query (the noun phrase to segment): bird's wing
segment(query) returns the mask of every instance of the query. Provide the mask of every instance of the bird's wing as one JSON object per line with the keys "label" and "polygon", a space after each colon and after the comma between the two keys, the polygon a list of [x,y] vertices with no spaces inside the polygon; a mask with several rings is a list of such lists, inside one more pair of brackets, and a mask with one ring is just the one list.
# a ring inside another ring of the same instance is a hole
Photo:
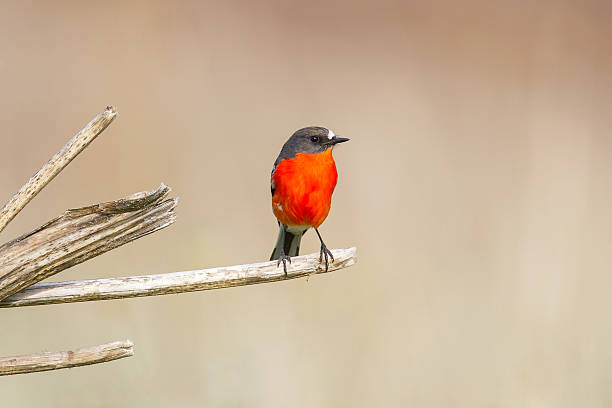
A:
{"label": "bird's wing", "polygon": [[276,189],[273,178],[275,170],[276,170],[277,162],[275,162],[271,172],[270,184],[271,188],[271,193],[273,197]]}

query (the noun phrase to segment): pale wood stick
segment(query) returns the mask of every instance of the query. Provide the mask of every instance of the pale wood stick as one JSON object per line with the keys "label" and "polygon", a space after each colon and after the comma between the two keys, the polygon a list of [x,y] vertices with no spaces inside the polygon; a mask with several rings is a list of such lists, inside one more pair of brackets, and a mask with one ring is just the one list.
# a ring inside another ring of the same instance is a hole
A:
{"label": "pale wood stick", "polygon": [[108,126],[113,120],[117,114],[116,108],[110,106],[100,113],[69,141],[44,165],[38,170],[4,206],[0,211],[0,231],[1,233],[8,224],[26,205],[33,198]]}
{"label": "pale wood stick", "polygon": [[[276,261],[214,268],[208,269],[152,275],[78,281],[43,283],[34,285],[1,301],[0,307],[12,307],[115,299],[179,293],[232,287],[291,279],[326,272],[319,261],[319,253],[291,258],[287,271],[289,275],[285,277],[282,265],[278,268]],[[352,266],[356,261],[356,248],[332,250],[335,261],[329,264],[329,272]]]}
{"label": "pale wood stick", "polygon": [[21,374],[82,366],[107,362],[127,357],[134,356],[133,343],[129,340],[124,340],[88,347],[73,350],[26,355],[10,357],[0,357],[0,375],[8,375]]}
{"label": "pale wood stick", "polygon": [[5,298],[43,279],[84,261],[172,224],[176,218],[174,211],[178,199],[163,199],[171,189],[163,184],[157,189],[150,192],[138,193],[126,198],[115,201],[67,211],[61,216],[31,232],[0,246],[0,299]]}

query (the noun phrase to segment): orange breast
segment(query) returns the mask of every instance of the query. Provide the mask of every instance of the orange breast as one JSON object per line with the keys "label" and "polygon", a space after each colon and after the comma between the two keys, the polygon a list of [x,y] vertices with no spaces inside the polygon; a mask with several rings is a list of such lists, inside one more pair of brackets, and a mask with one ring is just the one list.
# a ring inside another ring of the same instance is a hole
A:
{"label": "orange breast", "polygon": [[278,220],[285,225],[300,225],[318,227],[326,218],[330,209],[332,194],[337,181],[337,171],[332,155],[332,148],[322,153],[316,154],[298,153],[295,158],[283,160],[277,165],[272,178],[275,187],[275,191],[272,201],[273,211]]}

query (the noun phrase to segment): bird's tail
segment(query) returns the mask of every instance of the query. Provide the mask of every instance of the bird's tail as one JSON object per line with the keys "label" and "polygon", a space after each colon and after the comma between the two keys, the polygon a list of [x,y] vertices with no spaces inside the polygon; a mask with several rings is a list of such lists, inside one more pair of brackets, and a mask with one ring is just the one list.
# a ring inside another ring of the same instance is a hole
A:
{"label": "bird's tail", "polygon": [[[286,231],[285,234],[284,251],[285,255],[290,257],[299,255],[299,251],[301,239],[306,230],[298,232],[294,232]],[[280,255],[280,249],[282,238],[282,232],[283,227],[279,227],[279,231],[275,246],[271,256],[270,260],[275,260],[279,259]]]}

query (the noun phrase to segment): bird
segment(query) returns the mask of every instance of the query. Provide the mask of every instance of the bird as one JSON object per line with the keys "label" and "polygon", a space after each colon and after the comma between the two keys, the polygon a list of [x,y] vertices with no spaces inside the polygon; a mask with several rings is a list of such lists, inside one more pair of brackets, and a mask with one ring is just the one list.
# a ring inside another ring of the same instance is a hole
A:
{"label": "bird", "polygon": [[338,176],[332,153],[334,146],[350,139],[336,136],[334,132],[324,127],[312,126],[296,130],[283,146],[272,168],[271,177],[272,208],[279,225],[278,236],[270,260],[277,260],[277,268],[282,262],[285,275],[287,277],[287,262],[291,263],[291,257],[299,255],[300,241],[305,232],[313,227],[321,243],[319,262],[324,263],[326,273],[329,266],[329,260],[334,261],[333,255],[324,242],[318,229],[329,213],[332,195],[336,185]]}

